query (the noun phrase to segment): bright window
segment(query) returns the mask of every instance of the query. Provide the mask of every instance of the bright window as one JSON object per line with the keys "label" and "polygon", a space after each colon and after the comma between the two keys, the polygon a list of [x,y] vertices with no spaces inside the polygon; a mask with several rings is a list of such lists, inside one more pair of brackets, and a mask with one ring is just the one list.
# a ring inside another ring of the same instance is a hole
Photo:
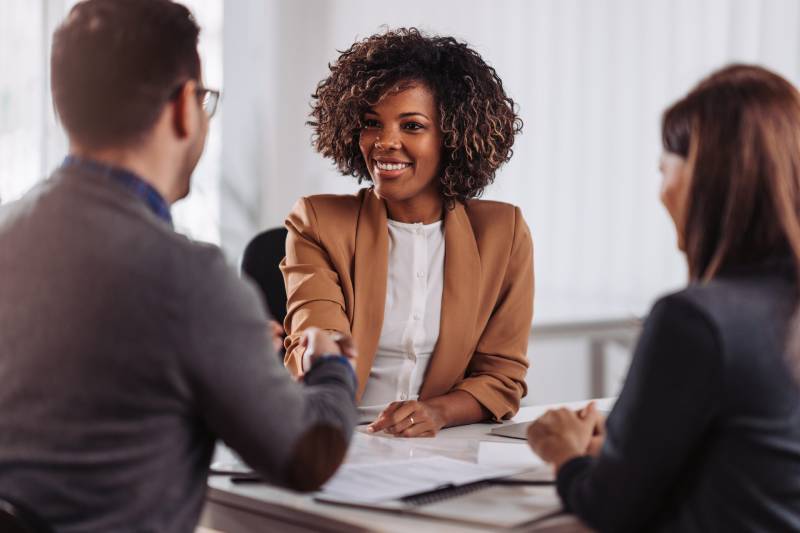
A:
{"label": "bright window", "polygon": [[[52,31],[76,1],[32,0],[1,0],[0,5],[0,203],[12,201],[20,197],[35,184],[50,174],[64,156],[66,144],[64,135],[53,116],[48,77],[50,40]],[[221,133],[221,107],[211,125],[205,154],[196,171],[190,196],[176,205],[173,212],[177,229],[197,239],[216,243],[220,241],[219,216]],[[191,9],[202,29],[200,37],[200,51],[203,62],[204,83],[210,87],[222,89],[222,50],[223,0],[189,0],[182,2]]]}
{"label": "bright window", "polygon": [[0,34],[2,41],[0,48],[0,202],[7,202],[20,196],[45,175],[43,168],[47,126],[46,113],[48,98],[45,89],[44,41],[42,37],[45,10],[42,2],[32,2],[25,0],[0,1]]}

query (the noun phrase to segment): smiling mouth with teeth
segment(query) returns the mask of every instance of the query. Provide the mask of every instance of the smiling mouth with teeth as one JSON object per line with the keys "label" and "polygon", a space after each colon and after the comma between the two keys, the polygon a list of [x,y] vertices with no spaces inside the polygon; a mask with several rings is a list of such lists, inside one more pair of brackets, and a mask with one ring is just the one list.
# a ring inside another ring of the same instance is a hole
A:
{"label": "smiling mouth with teeth", "polygon": [[375,162],[376,167],[380,170],[388,171],[397,170],[401,170],[411,166],[411,163],[387,163],[379,161]]}

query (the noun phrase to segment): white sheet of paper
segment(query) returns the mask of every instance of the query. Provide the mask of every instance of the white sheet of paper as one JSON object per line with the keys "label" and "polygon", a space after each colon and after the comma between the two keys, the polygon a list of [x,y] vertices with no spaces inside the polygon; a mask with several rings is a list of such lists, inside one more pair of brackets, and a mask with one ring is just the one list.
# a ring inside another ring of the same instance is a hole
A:
{"label": "white sheet of paper", "polygon": [[422,459],[366,464],[344,464],[337,472],[323,487],[321,492],[323,496],[353,502],[375,503],[397,499],[409,495],[431,490],[452,484],[460,485],[489,478],[513,474],[520,470],[488,467],[444,457],[428,457]]}

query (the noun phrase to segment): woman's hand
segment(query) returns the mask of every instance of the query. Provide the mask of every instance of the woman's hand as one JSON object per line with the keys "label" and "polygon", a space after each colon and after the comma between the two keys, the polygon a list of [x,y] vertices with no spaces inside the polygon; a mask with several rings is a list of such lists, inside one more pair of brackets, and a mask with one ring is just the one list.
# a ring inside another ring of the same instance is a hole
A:
{"label": "woman's hand", "polygon": [[[586,454],[596,457],[598,456],[604,443],[606,434],[605,423],[605,416],[604,416],[598,412],[593,433],[588,446],[586,450]],[[585,418],[588,414],[589,409],[595,408],[594,402],[591,402],[585,407],[577,412],[580,418]]]}
{"label": "woman's hand", "polygon": [[367,428],[368,433],[377,432],[382,430],[398,437],[433,437],[446,425],[442,412],[434,406],[421,401],[410,400],[390,403]]}
{"label": "woman's hand", "polygon": [[535,453],[543,460],[554,465],[557,471],[563,463],[573,458],[587,454],[594,434],[603,419],[592,401],[587,407],[577,412],[564,408],[549,411],[531,424],[528,430],[528,442]]}

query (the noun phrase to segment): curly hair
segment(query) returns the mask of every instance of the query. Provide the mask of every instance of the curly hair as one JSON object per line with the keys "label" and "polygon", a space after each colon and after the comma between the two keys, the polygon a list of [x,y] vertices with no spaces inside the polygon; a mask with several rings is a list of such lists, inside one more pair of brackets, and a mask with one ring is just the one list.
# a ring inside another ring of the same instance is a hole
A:
{"label": "curly hair", "polygon": [[447,203],[479,197],[487,186],[493,182],[497,169],[512,156],[514,137],[522,128],[522,121],[516,114],[514,101],[506,95],[502,82],[494,68],[488,65],[477,52],[452,37],[427,36],[415,28],[402,28],[371,36],[354,44],[329,66],[330,75],[319,83],[313,96],[310,126],[314,127],[313,147],[324,156],[332,159],[341,173],[358,177],[359,183],[372,180],[359,147],[364,112],[387,95],[406,88],[409,82],[420,82],[433,92],[441,117],[439,126],[443,134],[443,171],[440,177],[441,191]]}

